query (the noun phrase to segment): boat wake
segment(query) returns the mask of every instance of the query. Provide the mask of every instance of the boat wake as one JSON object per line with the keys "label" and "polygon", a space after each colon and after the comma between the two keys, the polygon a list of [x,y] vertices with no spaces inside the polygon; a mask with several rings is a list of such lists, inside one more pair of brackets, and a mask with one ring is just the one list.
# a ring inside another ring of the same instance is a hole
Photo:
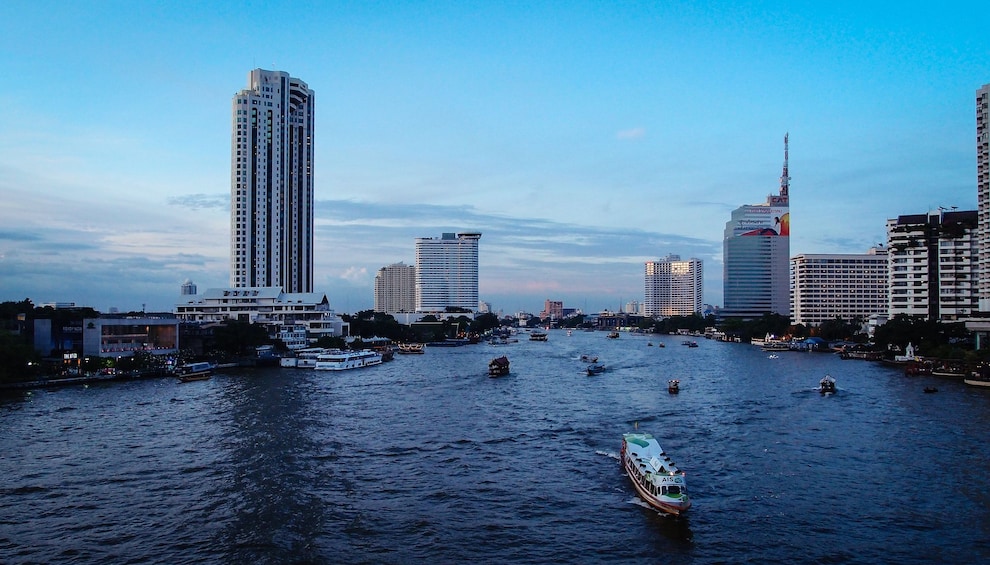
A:
{"label": "boat wake", "polygon": [[606,456],[618,461],[620,460],[620,458],[619,454],[614,453],[600,450],[596,450],[596,454]]}

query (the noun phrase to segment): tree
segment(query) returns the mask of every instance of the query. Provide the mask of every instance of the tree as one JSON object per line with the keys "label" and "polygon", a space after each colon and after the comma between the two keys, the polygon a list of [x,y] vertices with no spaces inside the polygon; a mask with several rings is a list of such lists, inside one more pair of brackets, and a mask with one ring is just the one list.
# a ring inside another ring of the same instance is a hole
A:
{"label": "tree", "polygon": [[255,348],[262,345],[269,345],[273,342],[269,337],[267,329],[263,325],[242,321],[229,320],[213,330],[213,347],[221,352],[233,355],[241,355],[252,354]]}
{"label": "tree", "polygon": [[33,375],[32,367],[41,359],[23,337],[4,330],[0,330],[0,382],[9,382],[19,380],[25,380]]}

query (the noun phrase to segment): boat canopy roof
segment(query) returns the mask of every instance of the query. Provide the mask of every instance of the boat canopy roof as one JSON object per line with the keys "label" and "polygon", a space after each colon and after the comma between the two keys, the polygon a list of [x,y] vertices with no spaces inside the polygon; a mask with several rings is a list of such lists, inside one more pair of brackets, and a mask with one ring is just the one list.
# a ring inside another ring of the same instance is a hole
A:
{"label": "boat canopy roof", "polygon": [[641,433],[630,433],[623,436],[626,443],[626,448],[628,452],[644,470],[654,473],[667,474],[680,473],[676,466],[666,454],[658,442],[651,434]]}

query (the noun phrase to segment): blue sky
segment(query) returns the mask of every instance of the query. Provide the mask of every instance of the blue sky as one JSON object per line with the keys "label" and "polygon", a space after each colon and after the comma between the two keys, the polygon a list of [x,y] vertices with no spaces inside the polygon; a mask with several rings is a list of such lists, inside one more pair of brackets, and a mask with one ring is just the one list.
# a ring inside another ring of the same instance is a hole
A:
{"label": "blue sky", "polygon": [[944,206],[976,209],[975,90],[990,81],[990,16],[966,2],[933,5],[878,2],[328,2],[324,3],[190,2],[10,2],[0,4],[0,60],[6,76],[0,102],[0,300],[69,301],[98,308],[172,310],[182,281],[189,277],[202,289],[229,284],[230,104],[252,68],[283,69],[316,90],[316,289],[326,293],[339,313],[371,308],[374,274],[382,265],[414,261],[414,237],[436,237],[447,231],[480,231],[480,295],[497,309],[539,311],[547,297],[591,312],[643,298],[643,262],[672,253],[704,260],[706,303],[721,304],[722,233],[732,208],[762,201],[779,187],[784,132],[790,132],[791,253],[858,253],[885,239],[885,219]]}

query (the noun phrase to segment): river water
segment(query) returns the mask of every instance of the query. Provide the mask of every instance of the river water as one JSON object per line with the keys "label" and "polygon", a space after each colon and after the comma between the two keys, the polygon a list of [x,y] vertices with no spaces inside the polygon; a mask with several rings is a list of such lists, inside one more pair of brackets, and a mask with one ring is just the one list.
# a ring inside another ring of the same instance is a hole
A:
{"label": "river water", "polygon": [[[570,562],[653,563],[979,563],[990,559],[990,392],[933,377],[907,377],[895,369],[827,354],[784,352],[775,360],[754,346],[700,340],[697,348],[683,347],[679,337],[624,334],[614,341],[603,334],[553,330],[548,341],[509,344],[435,348],[376,367],[340,373],[295,369],[239,369],[216,374],[211,380],[182,384],[167,378],[21,392],[0,398],[0,563],[547,563]],[[694,506],[684,518],[662,516],[639,502],[617,459],[623,433],[636,430],[653,433],[686,475]],[[488,378],[487,361],[502,353],[511,359],[511,375]],[[589,378],[579,357],[584,353],[599,355],[608,371]],[[838,394],[822,397],[814,388],[826,372],[837,378]],[[668,395],[666,381],[680,379],[681,394]]]}

